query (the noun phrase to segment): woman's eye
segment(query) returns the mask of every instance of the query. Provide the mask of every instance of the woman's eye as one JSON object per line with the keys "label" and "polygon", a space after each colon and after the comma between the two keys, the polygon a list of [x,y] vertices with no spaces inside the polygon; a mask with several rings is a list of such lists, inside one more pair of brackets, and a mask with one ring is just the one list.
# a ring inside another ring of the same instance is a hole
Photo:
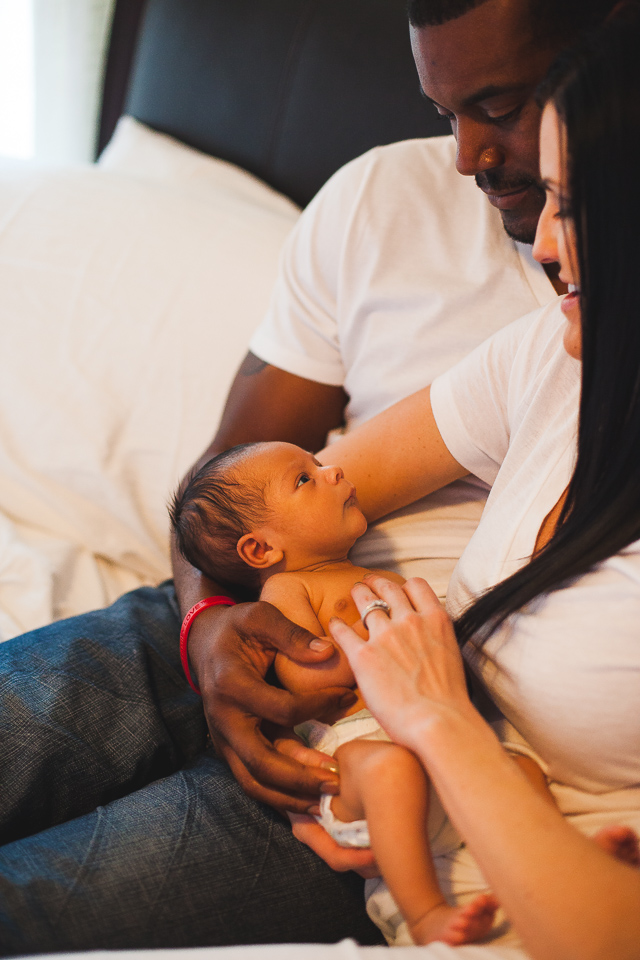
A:
{"label": "woman's eye", "polygon": [[301,474],[297,481],[296,486],[297,487],[299,487],[306,483],[310,481],[310,477],[308,474],[302,473],[304,474]]}
{"label": "woman's eye", "polygon": [[570,206],[568,202],[561,200],[558,205],[558,209],[554,214],[554,219],[565,220],[571,219],[571,215],[572,217]]}

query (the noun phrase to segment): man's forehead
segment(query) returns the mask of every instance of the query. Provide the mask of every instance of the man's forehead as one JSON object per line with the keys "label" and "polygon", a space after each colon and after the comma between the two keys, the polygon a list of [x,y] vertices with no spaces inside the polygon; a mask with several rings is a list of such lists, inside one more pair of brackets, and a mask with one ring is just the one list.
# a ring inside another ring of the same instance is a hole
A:
{"label": "man's forehead", "polygon": [[489,0],[457,18],[437,26],[411,27],[411,36],[414,55],[425,94],[440,104],[444,97],[453,97],[461,103],[476,103],[490,95],[497,95],[535,84],[542,76],[550,59],[550,53],[533,43],[528,4],[512,0]]}

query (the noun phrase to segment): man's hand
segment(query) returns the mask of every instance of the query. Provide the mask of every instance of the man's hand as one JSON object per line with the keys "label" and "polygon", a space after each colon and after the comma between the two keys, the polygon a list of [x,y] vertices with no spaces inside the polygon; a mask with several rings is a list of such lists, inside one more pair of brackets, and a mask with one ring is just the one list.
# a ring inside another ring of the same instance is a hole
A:
{"label": "man's hand", "polygon": [[189,637],[189,661],[203,697],[205,715],[213,741],[220,754],[225,758],[243,789],[251,796],[274,807],[303,813],[316,808],[319,792],[336,793],[338,781],[334,762],[317,754],[321,766],[306,766],[293,757],[277,750],[260,729],[263,719],[285,728],[330,710],[344,709],[356,701],[352,691],[337,687],[296,695],[268,684],[264,678],[278,650],[301,663],[321,662],[333,654],[334,648],[329,641],[321,640],[290,621],[268,602],[241,603],[232,608],[213,607],[202,612],[193,623]]}

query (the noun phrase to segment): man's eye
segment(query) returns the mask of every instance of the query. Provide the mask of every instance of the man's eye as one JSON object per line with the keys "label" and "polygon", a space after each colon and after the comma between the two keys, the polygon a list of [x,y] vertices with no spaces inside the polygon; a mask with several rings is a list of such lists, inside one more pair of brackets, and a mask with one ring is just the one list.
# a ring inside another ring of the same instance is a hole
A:
{"label": "man's eye", "polygon": [[308,474],[304,473],[302,474],[301,474],[297,481],[296,486],[297,487],[299,487],[306,483],[310,481],[310,477]]}
{"label": "man's eye", "polygon": [[497,116],[489,116],[490,123],[498,124],[505,123],[516,119],[522,110],[524,104],[519,104],[518,106],[504,114]]}

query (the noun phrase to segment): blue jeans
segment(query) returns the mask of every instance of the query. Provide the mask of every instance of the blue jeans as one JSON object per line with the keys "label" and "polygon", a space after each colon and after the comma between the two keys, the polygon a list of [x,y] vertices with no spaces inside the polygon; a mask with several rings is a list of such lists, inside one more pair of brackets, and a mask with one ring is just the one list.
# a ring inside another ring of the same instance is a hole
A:
{"label": "blue jeans", "polygon": [[208,748],[201,702],[184,681],[178,657],[179,616],[171,583],[128,593],[108,609],[59,622],[0,645],[0,956],[79,949],[173,947],[279,942],[333,942],[350,935],[364,944],[381,943],[380,934],[365,915],[362,881],[353,874],[336,874],[292,836],[289,828],[273,811],[245,797],[227,768]]}

